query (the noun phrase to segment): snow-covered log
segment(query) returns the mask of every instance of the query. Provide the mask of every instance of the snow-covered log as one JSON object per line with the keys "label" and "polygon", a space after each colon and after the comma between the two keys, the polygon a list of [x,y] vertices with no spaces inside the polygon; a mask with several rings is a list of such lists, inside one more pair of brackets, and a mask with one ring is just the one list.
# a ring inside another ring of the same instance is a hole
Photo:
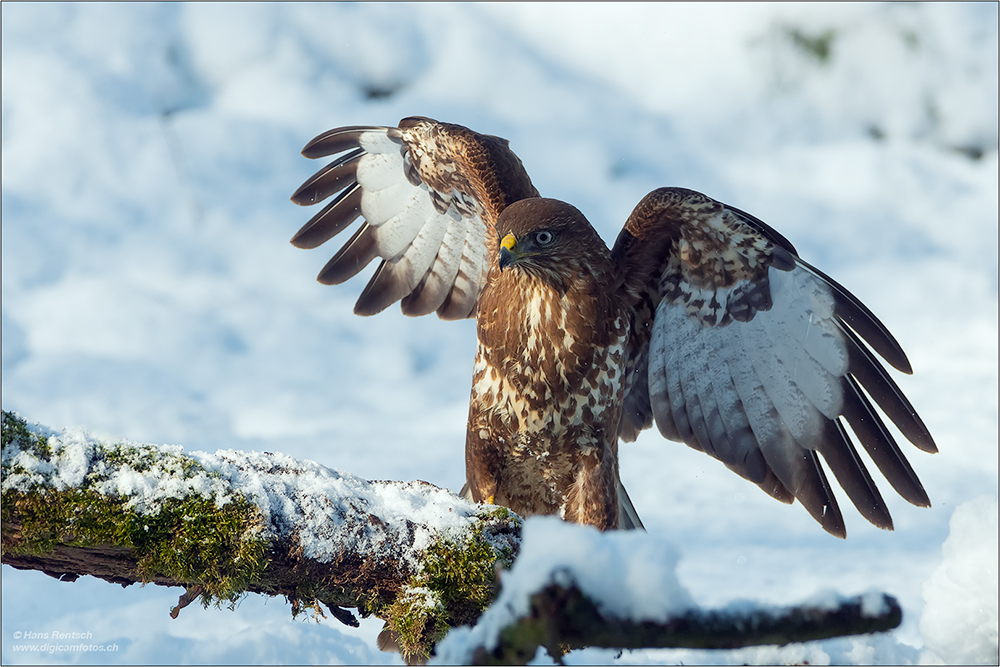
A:
{"label": "snow-covered log", "polygon": [[616,648],[673,647],[727,648],[758,644],[778,644],[892,629],[902,617],[897,602],[878,593],[847,601],[834,596],[780,611],[747,602],[719,610],[700,610],[676,578],[676,555],[665,541],[638,531],[605,533],[542,516],[525,522],[502,507],[476,505],[426,482],[374,482],[281,454],[231,451],[185,453],[180,447],[101,441],[80,430],[53,431],[4,412],[2,426],[2,562],[17,568],[38,570],[67,582],[86,574],[119,584],[144,583],[186,587],[172,616],[199,597],[203,604],[233,603],[248,593],[287,597],[295,614],[306,610],[323,616],[323,604],[343,623],[358,624],[349,607],[386,619],[390,641],[410,660],[426,660],[443,638],[437,658],[449,662],[524,662],[542,645],[558,658],[564,650],[588,646]]}
{"label": "snow-covered log", "polygon": [[471,504],[451,492],[425,482],[374,482],[281,454],[230,451],[184,453],[180,447],[101,441],[77,429],[58,433],[3,412],[2,560],[15,568],[39,570],[67,582],[88,574],[118,584],[146,583],[187,588],[173,614],[200,596],[203,604],[233,603],[248,593],[287,597],[295,613],[310,610],[323,616],[321,602],[342,622],[358,625],[349,607],[386,620],[403,655],[421,657],[451,626],[474,622],[494,596],[495,564],[509,565],[517,549],[521,521],[504,508]]}

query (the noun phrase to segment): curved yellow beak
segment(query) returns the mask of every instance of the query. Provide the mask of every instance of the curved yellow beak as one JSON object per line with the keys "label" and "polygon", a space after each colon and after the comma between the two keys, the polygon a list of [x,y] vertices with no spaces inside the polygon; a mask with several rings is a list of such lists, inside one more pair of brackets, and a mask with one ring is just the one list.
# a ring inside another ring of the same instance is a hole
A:
{"label": "curved yellow beak", "polygon": [[520,255],[517,248],[517,238],[512,234],[508,234],[500,241],[499,256],[499,267],[501,271],[515,262],[519,259]]}

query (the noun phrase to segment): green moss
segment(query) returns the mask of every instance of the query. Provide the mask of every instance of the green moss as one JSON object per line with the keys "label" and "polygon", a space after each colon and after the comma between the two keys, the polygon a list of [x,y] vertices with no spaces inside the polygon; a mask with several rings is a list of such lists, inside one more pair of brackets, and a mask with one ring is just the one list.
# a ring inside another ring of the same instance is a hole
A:
{"label": "green moss", "polygon": [[477,517],[487,524],[501,524],[510,522],[514,522],[520,525],[520,518],[507,507],[499,506],[490,506],[490,508],[479,511]]}
{"label": "green moss", "polygon": [[394,603],[386,609],[386,619],[403,656],[409,662],[415,661],[426,662],[434,645],[444,637],[450,627],[448,610],[443,603],[440,593],[423,586],[411,585],[404,586]]}
{"label": "green moss", "polygon": [[25,421],[21,419],[14,413],[2,411],[2,424],[0,424],[0,442],[3,449],[12,444],[22,451],[26,451],[41,459],[48,459],[51,455],[51,450],[49,446],[47,437],[39,435],[30,431]]}
{"label": "green moss", "polygon": [[482,526],[477,526],[470,536],[460,542],[447,539],[439,539],[426,551],[422,577],[427,588],[439,594],[453,621],[458,625],[469,623],[479,616],[494,596],[495,566],[500,556],[482,535]]}
{"label": "green moss", "polygon": [[473,624],[498,594],[496,567],[510,568],[515,555],[513,548],[494,545],[488,537],[499,528],[520,523],[520,519],[506,508],[498,507],[482,511],[477,517],[481,520],[461,539],[438,537],[424,553],[421,571],[413,576],[393,603],[379,615],[385,618],[393,632],[403,654],[409,660],[426,660],[435,644],[442,639],[450,627]]}
{"label": "green moss", "polygon": [[[43,555],[59,546],[100,548],[110,546],[133,550],[126,559],[137,564],[127,578],[150,582],[164,577],[200,592],[203,604],[236,603],[250,586],[263,581],[270,556],[270,542],[264,538],[263,516],[255,504],[222,483],[220,477],[178,451],[141,444],[86,443],[85,453],[89,464],[79,481],[68,487],[58,472],[64,452],[56,442],[31,432],[24,420],[3,412],[4,484],[2,495],[3,553]],[[386,620],[407,659],[425,658],[450,627],[474,623],[497,595],[496,568],[512,565],[518,541],[520,519],[504,507],[483,508],[470,530],[458,537],[439,537],[422,553],[420,570],[398,592],[394,584],[351,593],[362,616],[373,614]],[[291,590],[275,587],[272,593],[287,596],[295,616],[305,613],[317,619],[325,618],[322,604],[340,606],[344,592],[325,579],[304,573]],[[139,494],[119,494],[120,472],[132,470],[149,480],[166,480],[181,490],[177,496],[146,500]],[[214,487],[214,494],[193,491]]]}
{"label": "green moss", "polygon": [[[3,553],[46,554],[59,545],[75,547],[121,547],[135,549],[137,577],[146,582],[161,576],[203,588],[202,603],[236,604],[250,583],[259,580],[268,563],[269,543],[262,536],[263,521],[259,508],[247,499],[235,494],[219,507],[213,497],[205,497],[193,491],[178,498],[164,498],[145,513],[129,506],[129,497],[97,491],[96,486],[109,478],[112,470],[127,467],[144,472],[157,468],[183,479],[207,474],[196,461],[147,446],[97,445],[90,469],[79,486],[59,489],[43,483],[7,488],[2,492]],[[52,452],[45,438],[31,433],[24,421],[8,413],[3,414],[3,446],[13,445],[41,460],[51,460]],[[25,473],[12,463],[13,457],[4,457],[3,476]],[[18,530],[7,530],[16,516]]]}

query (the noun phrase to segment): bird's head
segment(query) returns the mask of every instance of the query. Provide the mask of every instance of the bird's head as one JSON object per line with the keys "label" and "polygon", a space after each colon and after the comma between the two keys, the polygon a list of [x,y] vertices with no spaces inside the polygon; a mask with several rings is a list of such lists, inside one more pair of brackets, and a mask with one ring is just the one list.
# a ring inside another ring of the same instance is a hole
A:
{"label": "bird's head", "polygon": [[498,244],[497,265],[501,272],[516,269],[535,275],[564,292],[568,276],[580,273],[580,262],[591,263],[594,255],[601,257],[607,254],[606,246],[580,211],[571,205],[553,199],[531,198],[515,202],[503,210],[497,222]]}
{"label": "bird's head", "polygon": [[521,235],[520,240],[514,233],[509,232],[499,240],[499,246],[498,265],[501,271],[528,258],[540,258],[546,254],[555,241],[558,232],[547,229],[544,229]]}

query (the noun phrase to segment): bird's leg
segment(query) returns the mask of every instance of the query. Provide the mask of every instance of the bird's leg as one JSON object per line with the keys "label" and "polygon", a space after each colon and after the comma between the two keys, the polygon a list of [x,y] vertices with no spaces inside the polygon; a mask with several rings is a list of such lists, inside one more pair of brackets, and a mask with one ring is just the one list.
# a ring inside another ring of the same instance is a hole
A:
{"label": "bird's leg", "polygon": [[592,525],[602,530],[618,529],[617,474],[617,462],[614,452],[605,451],[604,456],[600,456],[595,448],[581,456],[576,477],[566,496],[564,517],[568,521]]}
{"label": "bird's leg", "polygon": [[489,432],[477,426],[471,419],[467,433],[466,452],[467,485],[474,501],[494,504],[498,490],[500,475],[500,464],[496,446],[483,436]]}

